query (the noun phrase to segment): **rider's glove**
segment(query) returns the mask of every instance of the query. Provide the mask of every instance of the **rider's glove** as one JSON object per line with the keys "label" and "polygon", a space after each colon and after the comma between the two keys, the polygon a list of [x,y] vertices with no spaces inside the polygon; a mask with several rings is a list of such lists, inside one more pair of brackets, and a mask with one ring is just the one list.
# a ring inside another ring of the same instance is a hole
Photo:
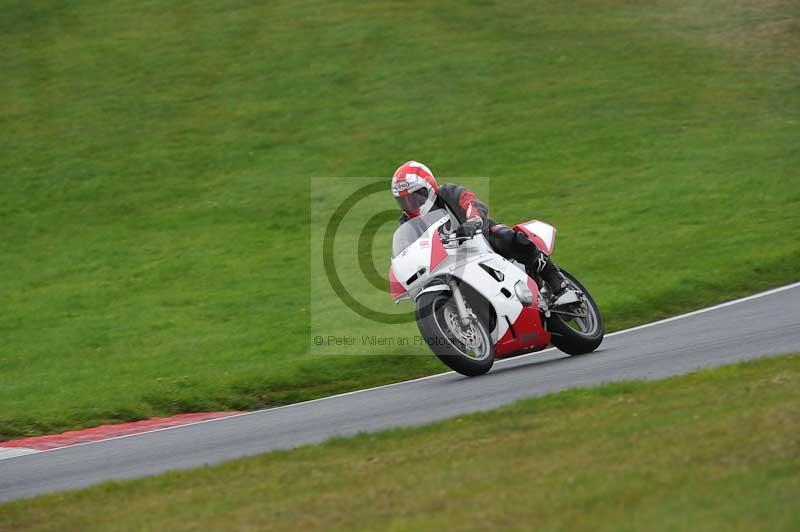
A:
{"label": "rider's glove", "polygon": [[457,228],[456,232],[458,237],[473,237],[476,233],[482,227],[483,221],[481,217],[476,216],[467,220]]}

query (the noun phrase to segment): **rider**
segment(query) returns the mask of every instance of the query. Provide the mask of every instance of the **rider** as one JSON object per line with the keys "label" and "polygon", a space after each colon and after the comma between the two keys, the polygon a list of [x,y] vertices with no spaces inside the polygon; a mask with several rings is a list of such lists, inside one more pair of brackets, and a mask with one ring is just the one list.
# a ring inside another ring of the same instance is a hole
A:
{"label": "rider", "polygon": [[488,216],[488,207],[468,189],[460,185],[448,183],[438,185],[430,169],[424,164],[414,161],[409,161],[399,167],[393,175],[391,189],[403,212],[400,223],[415,217],[424,215],[436,208],[446,208],[456,219],[459,225],[456,230],[458,236],[472,237],[480,228],[493,249],[503,257],[516,260],[525,265],[530,273],[535,273],[546,283],[555,299],[565,291],[567,284],[563,276],[547,255],[536,247],[526,236],[502,224],[498,224]]}

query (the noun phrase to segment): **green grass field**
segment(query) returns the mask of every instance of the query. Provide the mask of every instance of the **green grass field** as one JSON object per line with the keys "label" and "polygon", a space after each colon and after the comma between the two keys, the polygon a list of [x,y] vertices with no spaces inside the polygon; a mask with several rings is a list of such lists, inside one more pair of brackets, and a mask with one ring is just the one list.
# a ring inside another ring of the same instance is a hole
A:
{"label": "green grass field", "polygon": [[797,530],[800,525],[800,442],[796,429],[800,423],[800,355],[730,366],[651,383],[619,383],[591,389],[573,390],[529,400],[486,413],[464,416],[429,426],[365,435],[234,461],[222,465],[127,482],[109,483],[86,489],[0,505],[0,528],[15,530],[307,530],[467,530],[508,529],[620,531],[635,530]]}
{"label": "green grass field", "polygon": [[651,2],[613,0],[333,4],[325,2],[145,2],[85,0],[67,3],[0,0],[0,265],[0,439],[191,410],[247,409],[289,402],[444,370],[423,347],[355,349],[356,356],[322,356],[309,349],[313,319],[335,332],[361,325],[320,301],[321,316],[310,316],[310,178],[314,176],[387,176],[406,159],[425,160],[442,179],[462,175],[491,177],[491,214],[508,223],[536,216],[559,227],[558,261],[591,287],[613,330],[800,279],[800,92],[797,81],[800,4],[787,1],[664,0]]}

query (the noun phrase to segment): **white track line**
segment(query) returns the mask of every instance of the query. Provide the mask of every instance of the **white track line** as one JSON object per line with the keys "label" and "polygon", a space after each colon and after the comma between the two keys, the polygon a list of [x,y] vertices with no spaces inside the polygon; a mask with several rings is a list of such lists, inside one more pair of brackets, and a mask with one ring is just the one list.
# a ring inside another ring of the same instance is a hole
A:
{"label": "white track line", "polygon": [[[296,403],[236,414],[224,417],[150,430],[143,432],[118,436],[89,442],[79,443],[57,448],[38,451],[34,450],[23,454],[43,453],[120,439],[207,423],[211,423],[275,410],[290,408],[362,393],[438,378],[455,373],[454,371],[450,371],[405,381],[352,391]],[[604,335],[609,337],[632,332],[701,314],[800,287],[800,282],[794,283],[709,307],[672,317]],[[555,350],[555,347],[543,350],[495,361],[495,365],[509,361],[517,360]],[[6,456],[0,453],[0,460],[13,457],[18,455]],[[2,443],[0,443],[0,451],[2,451]]]}
{"label": "white track line", "polygon": [[25,448],[17,447],[0,447],[0,460],[41,452],[41,451],[34,449]]}

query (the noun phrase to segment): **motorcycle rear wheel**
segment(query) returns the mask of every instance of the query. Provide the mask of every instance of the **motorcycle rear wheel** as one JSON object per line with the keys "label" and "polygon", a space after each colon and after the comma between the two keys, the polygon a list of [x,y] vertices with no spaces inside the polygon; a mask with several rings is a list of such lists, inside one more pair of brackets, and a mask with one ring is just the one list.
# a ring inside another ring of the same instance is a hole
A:
{"label": "motorcycle rear wheel", "polygon": [[582,292],[584,296],[584,302],[580,305],[567,305],[566,311],[584,311],[586,318],[572,318],[568,316],[560,315],[553,310],[551,316],[547,320],[547,328],[552,333],[551,343],[560,350],[571,355],[579,355],[589,353],[597,349],[602,342],[605,331],[603,318],[597,305],[588,291],[575,277],[565,270],[559,269],[572,288]]}
{"label": "motorcycle rear wheel", "polygon": [[438,358],[446,365],[460,374],[472,377],[486,374],[491,368],[495,359],[495,352],[490,332],[484,320],[479,316],[465,328],[460,322],[450,293],[444,292],[423,293],[416,301],[416,320],[423,339]]}

